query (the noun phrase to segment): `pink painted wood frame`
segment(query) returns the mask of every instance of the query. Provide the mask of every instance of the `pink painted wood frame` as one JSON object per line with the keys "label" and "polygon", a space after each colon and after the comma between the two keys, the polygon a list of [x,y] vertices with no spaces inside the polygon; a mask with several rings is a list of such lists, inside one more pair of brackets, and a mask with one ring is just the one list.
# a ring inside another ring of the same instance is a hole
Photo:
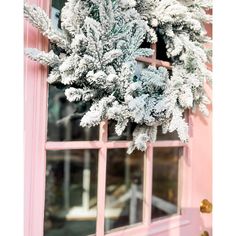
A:
{"label": "pink painted wood frame", "polygon": [[[204,194],[198,194],[198,198],[192,195],[197,192],[193,185],[193,179],[200,174],[199,170],[193,175],[193,162],[197,167],[196,156],[199,152],[197,149],[202,142],[195,140],[192,135],[199,137],[199,120],[190,113],[189,117],[191,137],[189,143],[185,145],[179,141],[158,141],[153,143],[149,143],[145,156],[144,167],[144,192],[143,215],[143,222],[134,226],[121,229],[109,233],[110,236],[130,236],[158,235],[179,236],[179,234],[174,234],[178,228],[189,226],[193,224],[194,219],[191,215],[190,209],[198,204],[200,198]],[[116,148],[128,148],[129,141],[107,141],[107,122],[103,122],[100,127],[100,138],[98,141],[64,142],[46,142],[47,104],[47,85],[46,81],[47,73],[47,69],[40,65],[25,58],[25,107],[24,111],[25,115],[25,213],[25,221],[24,226],[25,236],[43,236],[44,212],[45,177],[46,163],[46,150],[85,149],[99,149],[98,180],[98,190],[97,199],[98,203],[97,212],[97,236],[104,236],[104,230],[105,198],[106,176],[106,169],[107,149]],[[151,217],[152,177],[152,171],[153,147],[183,147],[184,153],[181,159],[181,168],[180,172],[181,186],[180,190],[181,194],[180,204],[182,211],[178,214],[152,222]],[[25,25],[25,47],[35,47],[47,51],[48,47],[48,42],[41,34],[26,22]],[[155,52],[153,58],[139,58],[139,60],[156,66],[164,66],[171,70],[171,65],[167,62],[156,60],[156,45],[151,45]],[[50,1],[42,0],[30,0],[29,2],[40,6],[49,13],[50,5]],[[204,132],[203,125],[200,132]],[[184,233],[181,236],[191,235]],[[210,155],[208,151],[207,155]]]}
{"label": "pink painted wood frame", "polygon": [[[24,236],[43,236],[44,212],[45,176],[46,153],[45,150],[46,131],[47,109],[47,83],[45,79],[47,76],[47,68],[42,66],[37,63],[33,62],[25,57],[25,69],[24,75],[25,79],[24,88],[24,115],[25,119],[24,128],[24,133],[25,165],[25,180],[24,215],[25,213],[24,222]],[[34,48],[38,48],[47,51],[48,47],[48,42],[42,35],[27,22],[25,20],[25,25],[24,44],[25,48],[33,47]],[[31,0],[28,2],[39,6],[49,12],[50,5],[48,1],[42,0]]]}
{"label": "pink painted wood frame", "polygon": [[[62,142],[46,142],[47,105],[47,85],[46,81],[47,73],[47,69],[40,65],[25,58],[25,115],[26,119],[25,124],[25,216],[25,236],[43,236],[44,210],[45,177],[46,161],[46,150],[84,149],[99,149],[98,184],[99,191],[97,197],[98,201],[97,214],[97,229],[96,236],[104,236],[105,195],[106,171],[106,155],[107,149],[114,148],[127,148],[130,142],[126,141],[107,141],[107,122],[103,122],[100,127],[100,141]],[[182,219],[180,215],[173,216],[166,219],[155,222],[151,222],[152,173],[152,159],[153,147],[183,147],[184,145],[179,141],[160,141],[148,144],[148,148],[145,157],[145,184],[143,213],[143,223],[132,227],[109,233],[109,235],[143,235],[156,233],[168,230],[177,225],[185,225],[188,221]],[[32,27],[27,23],[25,23],[25,47],[35,47],[47,51],[48,47],[48,42]],[[42,7],[49,13],[49,6],[42,0],[34,1],[34,3]],[[143,58],[142,61],[149,62]]]}
{"label": "pink painted wood frame", "polygon": [[[116,236],[147,235],[153,235],[159,233],[164,232],[173,228],[184,226],[191,222],[185,217],[185,212],[180,215],[177,214],[170,217],[152,222],[151,219],[151,214],[152,184],[153,154],[153,148],[158,147],[183,147],[184,153],[181,159],[181,168],[180,173],[186,175],[181,177],[181,185],[183,185],[183,189],[191,189],[187,184],[186,180],[190,178],[190,172],[191,168],[186,163],[190,160],[186,159],[188,146],[179,141],[157,141],[149,144],[144,157],[144,190],[143,213],[143,222],[130,227],[126,227],[112,231],[106,235]],[[96,236],[104,236],[104,226],[105,204],[106,180],[106,174],[107,152],[108,149],[119,148],[128,148],[130,141],[108,141],[107,135],[108,133],[107,121],[101,123],[100,128],[100,139],[97,141],[77,141],[67,142],[47,142],[45,146],[46,150],[55,150],[78,149],[99,149],[98,179],[98,188],[99,190],[97,194],[97,223]],[[186,204],[189,200],[189,194],[187,190],[183,195],[182,198],[181,206],[186,206]]]}

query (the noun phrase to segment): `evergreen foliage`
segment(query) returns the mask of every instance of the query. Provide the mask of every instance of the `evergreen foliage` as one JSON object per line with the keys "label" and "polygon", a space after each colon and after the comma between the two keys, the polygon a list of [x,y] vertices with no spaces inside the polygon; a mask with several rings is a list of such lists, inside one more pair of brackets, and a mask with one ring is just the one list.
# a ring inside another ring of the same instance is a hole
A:
{"label": "evergreen foliage", "polygon": [[[143,151],[146,149],[146,142],[155,140],[158,126],[162,127],[163,133],[177,131],[182,142],[188,142],[188,126],[184,119],[183,114],[187,109],[198,107],[206,116],[208,112],[206,106],[209,102],[204,89],[204,83],[212,77],[205,65],[209,58],[203,44],[210,42],[202,24],[211,20],[204,10],[211,7],[209,1],[205,0],[95,0],[68,0],[61,12],[61,30],[54,29],[49,18],[43,10],[36,6],[32,6],[25,2],[24,7],[25,17],[58,47],[59,51],[42,52],[36,49],[27,49],[26,54],[32,59],[42,64],[50,66],[51,70],[48,79],[48,83],[61,83],[65,89],[65,95],[70,102],[87,101],[92,102],[91,109],[82,117],[81,126],[91,127],[99,124],[102,120],[111,119],[116,121],[116,134],[121,135],[130,120],[138,125],[133,133],[133,142],[128,151],[131,152],[136,148]],[[140,48],[145,38],[152,43],[157,42],[158,38],[156,32],[162,35],[166,45],[167,55],[172,62],[173,68],[171,75],[164,67],[157,68],[150,66],[144,69],[138,74],[136,73],[137,63],[135,59],[140,56],[149,56],[153,53],[150,48]]]}

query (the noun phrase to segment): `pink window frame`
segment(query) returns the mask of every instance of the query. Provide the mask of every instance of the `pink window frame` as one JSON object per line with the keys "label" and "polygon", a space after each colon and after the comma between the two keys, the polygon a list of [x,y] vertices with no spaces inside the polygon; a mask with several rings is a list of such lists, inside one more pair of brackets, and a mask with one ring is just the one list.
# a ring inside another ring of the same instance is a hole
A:
{"label": "pink window frame", "polygon": [[[47,68],[40,65],[25,58],[25,82],[24,86],[25,94],[25,107],[24,111],[25,115],[25,197],[25,217],[25,221],[24,226],[25,236],[43,236],[44,222],[44,205],[46,166],[46,150],[85,149],[99,149],[98,178],[98,190],[97,199],[98,203],[97,210],[97,229],[96,236],[104,236],[104,227],[99,227],[104,225],[105,202],[106,155],[106,150],[110,148],[125,148],[129,146],[129,141],[107,141],[107,122],[103,122],[100,126],[100,141],[47,142],[46,132],[47,116],[47,100],[48,86],[46,81],[47,75]],[[153,143],[149,143],[145,156],[144,167],[144,190],[143,213],[143,222],[134,226],[114,231],[108,234],[110,236],[129,236],[134,235],[138,236],[149,235],[154,235],[178,227],[184,226],[191,223],[189,218],[187,209],[191,207],[191,177],[192,173],[191,162],[191,151],[192,136],[190,131],[190,140],[188,144],[184,144],[179,141],[158,141]],[[152,222],[151,217],[152,181],[152,171],[153,147],[183,147],[184,152],[181,158],[180,180],[181,184],[181,198],[180,205],[182,210],[181,214],[172,216]],[[29,23],[25,22],[25,47],[33,47],[48,51],[48,41],[36,30]],[[156,60],[154,54],[153,58],[139,58],[139,60],[158,66],[164,66],[170,69],[171,65],[167,62]],[[50,1],[42,0],[30,0],[30,2],[42,7],[45,11],[49,13],[50,7]],[[191,113],[188,117],[191,130]]]}

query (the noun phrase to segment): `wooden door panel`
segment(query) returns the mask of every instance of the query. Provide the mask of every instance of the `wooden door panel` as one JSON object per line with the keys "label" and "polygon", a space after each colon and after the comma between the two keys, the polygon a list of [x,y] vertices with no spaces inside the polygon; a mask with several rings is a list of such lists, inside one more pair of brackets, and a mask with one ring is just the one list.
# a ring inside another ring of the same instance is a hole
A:
{"label": "wooden door panel", "polygon": [[[211,214],[202,214],[199,209],[201,201],[204,199],[212,200],[211,189],[212,180],[211,139],[211,111],[210,116],[203,119],[200,114],[190,115],[191,136],[189,144],[185,145],[176,140],[159,141],[148,145],[146,156],[144,162],[144,193],[143,216],[142,223],[123,229],[119,229],[108,234],[111,236],[142,236],[146,235],[165,236],[198,236],[205,230],[211,234]],[[106,185],[107,149],[120,148],[127,148],[130,141],[111,141],[107,140],[108,132],[107,122],[103,122],[100,128],[100,140],[95,141],[47,142],[46,132],[47,116],[47,68],[40,65],[25,58],[25,169],[25,236],[44,236],[44,213],[45,191],[46,161],[46,150],[85,149],[99,149],[98,178],[98,206],[97,231],[96,236],[104,236],[105,193]],[[181,178],[180,185],[181,200],[180,198],[181,213],[151,222],[151,211],[152,183],[153,147],[182,147],[184,150],[180,172]],[[27,23],[25,23],[25,47],[35,47],[47,51],[48,47],[48,42],[39,32]],[[50,1],[44,0],[30,0],[29,2],[40,6],[50,13]],[[212,89],[207,88],[210,94]],[[150,60],[157,60],[153,58]]]}

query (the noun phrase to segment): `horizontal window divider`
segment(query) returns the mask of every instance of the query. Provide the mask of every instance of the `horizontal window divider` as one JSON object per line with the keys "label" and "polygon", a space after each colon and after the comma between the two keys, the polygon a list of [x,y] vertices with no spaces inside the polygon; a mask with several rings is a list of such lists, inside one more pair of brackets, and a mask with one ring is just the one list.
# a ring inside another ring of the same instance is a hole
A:
{"label": "horizontal window divider", "polygon": [[173,216],[165,219],[161,219],[157,222],[153,222],[148,226],[144,224],[138,225],[134,227],[126,227],[123,229],[121,229],[109,232],[105,235],[110,236],[128,236],[132,235],[139,236],[153,236],[159,233],[167,232],[168,231],[178,227],[183,227],[190,224],[191,222],[183,217],[179,215],[177,216]]}
{"label": "horizontal window divider", "polygon": [[187,146],[187,144],[182,142],[178,140],[163,140],[165,141],[160,141],[152,142],[151,145],[153,147],[183,147]]}
{"label": "horizontal window divider", "polygon": [[99,149],[104,145],[103,142],[99,141],[67,141],[51,142],[51,141],[46,143],[46,150],[58,150],[75,149]]}
{"label": "horizontal window divider", "polygon": [[162,219],[157,220],[151,223],[150,229],[148,233],[148,236],[155,236],[156,234],[165,232],[175,228],[182,227],[190,224],[191,222],[190,220],[186,219],[182,216],[180,215],[176,215],[178,216],[173,216],[162,220]]}
{"label": "horizontal window divider", "polygon": [[[141,223],[138,225],[128,226],[122,227],[112,230],[106,233],[108,234],[105,235],[110,236],[129,236],[134,234],[140,236],[147,235],[145,234],[147,231],[147,227],[142,223]],[[138,234],[141,233],[140,235]]]}
{"label": "horizontal window divider", "polygon": [[[103,147],[106,147],[107,149],[120,148],[128,148],[131,143],[131,141],[109,141],[105,142],[101,141],[58,141],[52,142],[54,141],[50,141],[46,143],[46,150],[57,150],[76,149],[99,149]],[[182,147],[187,146],[186,144],[181,142],[182,141],[175,140],[177,141],[158,141],[150,143],[148,144],[152,147]]]}
{"label": "horizontal window divider", "polygon": [[131,143],[131,141],[108,141],[108,142],[104,144],[108,149],[119,148],[128,148]]}
{"label": "horizontal window divider", "polygon": [[147,57],[139,57],[135,59],[138,60],[136,61],[143,62],[149,64],[151,64],[157,67],[166,67],[164,68],[169,69],[171,70],[172,68],[171,63],[167,62],[169,61],[164,61]]}

